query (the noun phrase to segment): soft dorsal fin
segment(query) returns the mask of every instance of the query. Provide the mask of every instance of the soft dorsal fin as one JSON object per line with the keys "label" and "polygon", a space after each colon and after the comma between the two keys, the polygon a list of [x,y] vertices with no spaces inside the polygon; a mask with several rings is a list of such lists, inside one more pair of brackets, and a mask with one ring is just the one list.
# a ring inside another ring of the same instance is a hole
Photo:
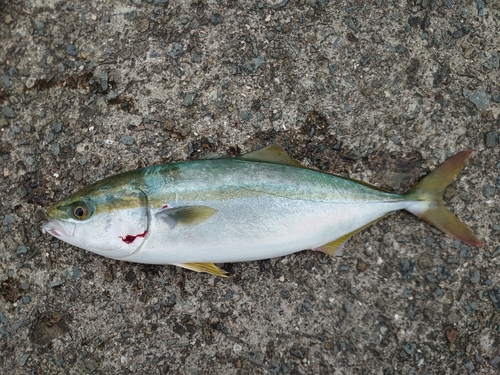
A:
{"label": "soft dorsal fin", "polygon": [[292,158],[279,146],[273,145],[239,156],[239,159],[264,162],[278,164],[291,166],[305,168],[302,164]]}

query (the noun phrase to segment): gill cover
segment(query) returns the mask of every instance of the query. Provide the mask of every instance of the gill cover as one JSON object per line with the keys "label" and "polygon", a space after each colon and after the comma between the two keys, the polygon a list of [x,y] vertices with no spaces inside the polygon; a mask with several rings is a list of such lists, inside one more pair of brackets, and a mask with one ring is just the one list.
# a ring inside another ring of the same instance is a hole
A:
{"label": "gill cover", "polygon": [[147,196],[141,190],[123,186],[105,186],[90,192],[85,190],[85,195],[80,191],[56,205],[47,211],[48,222],[43,227],[45,231],[70,244],[106,257],[117,259],[129,256],[140,249],[146,238],[149,226],[149,216]]}

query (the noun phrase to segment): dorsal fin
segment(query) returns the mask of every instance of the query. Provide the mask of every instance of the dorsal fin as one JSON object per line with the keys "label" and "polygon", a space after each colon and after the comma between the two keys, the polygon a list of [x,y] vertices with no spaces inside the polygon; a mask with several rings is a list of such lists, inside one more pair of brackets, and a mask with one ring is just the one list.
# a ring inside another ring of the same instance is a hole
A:
{"label": "dorsal fin", "polygon": [[239,156],[240,159],[252,161],[257,161],[278,164],[291,166],[305,168],[302,164],[290,157],[280,146],[273,145]]}

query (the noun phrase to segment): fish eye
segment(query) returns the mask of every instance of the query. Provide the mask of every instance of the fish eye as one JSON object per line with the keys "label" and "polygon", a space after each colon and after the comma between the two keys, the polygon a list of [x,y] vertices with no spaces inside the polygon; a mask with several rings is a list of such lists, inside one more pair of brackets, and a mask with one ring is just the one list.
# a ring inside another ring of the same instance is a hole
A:
{"label": "fish eye", "polygon": [[82,202],[80,202],[74,206],[72,211],[74,218],[78,219],[79,220],[85,220],[87,217],[88,213],[88,209],[86,204]]}

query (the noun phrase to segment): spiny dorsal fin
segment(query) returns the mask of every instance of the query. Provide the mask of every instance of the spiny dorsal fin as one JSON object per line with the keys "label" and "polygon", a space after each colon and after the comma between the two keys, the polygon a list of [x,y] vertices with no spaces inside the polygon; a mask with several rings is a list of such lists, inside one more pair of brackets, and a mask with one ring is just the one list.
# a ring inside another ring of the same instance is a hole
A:
{"label": "spiny dorsal fin", "polygon": [[209,160],[218,159],[227,158],[227,153],[223,153],[221,154],[213,151],[209,151],[202,155],[200,159],[201,160]]}
{"label": "spiny dorsal fin", "polygon": [[227,277],[227,272],[221,269],[214,264],[212,263],[181,263],[176,265],[196,272],[204,272],[217,276],[223,277]]}
{"label": "spiny dorsal fin", "polygon": [[212,207],[206,206],[186,206],[184,207],[168,208],[161,211],[156,214],[156,217],[167,222],[171,229],[177,228],[185,226],[195,226],[200,224],[214,215],[218,211]]}
{"label": "spiny dorsal fin", "polygon": [[297,161],[292,158],[279,146],[273,145],[239,156],[239,159],[242,159],[252,161],[257,161],[278,164],[291,166],[304,168],[306,168]]}

